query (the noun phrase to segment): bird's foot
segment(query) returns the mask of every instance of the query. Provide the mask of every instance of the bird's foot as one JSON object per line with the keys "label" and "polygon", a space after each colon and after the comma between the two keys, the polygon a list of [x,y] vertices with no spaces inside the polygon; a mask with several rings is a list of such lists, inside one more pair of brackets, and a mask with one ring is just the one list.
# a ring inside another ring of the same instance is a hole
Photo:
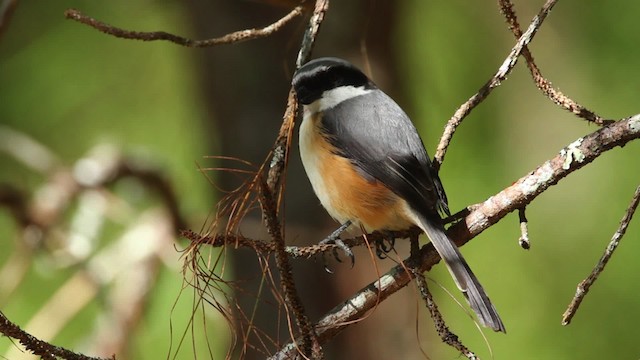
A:
{"label": "bird's foot", "polygon": [[[342,262],[338,252],[338,248],[351,259],[351,267],[353,267],[355,263],[355,258],[353,253],[349,246],[344,243],[339,237],[352,223],[350,220],[348,220],[326,238],[318,243],[320,245],[333,244],[337,246],[334,247],[332,252],[334,257],[338,262]],[[333,272],[327,267],[326,262],[325,255],[323,252],[323,259],[325,270],[331,274]]]}
{"label": "bird's foot", "polygon": [[388,253],[394,250],[395,242],[395,238],[391,232],[385,231],[381,231],[382,237],[376,240],[374,243],[376,254],[379,259],[385,259],[388,257]]}

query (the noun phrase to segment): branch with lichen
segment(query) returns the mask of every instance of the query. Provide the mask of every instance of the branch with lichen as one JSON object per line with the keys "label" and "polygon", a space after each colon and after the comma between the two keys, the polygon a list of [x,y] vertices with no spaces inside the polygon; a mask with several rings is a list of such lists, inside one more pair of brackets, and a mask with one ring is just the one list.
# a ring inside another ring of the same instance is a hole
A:
{"label": "branch with lichen", "polygon": [[[634,140],[640,139],[640,114],[616,122],[578,139],[559,151],[558,155],[544,162],[533,171],[522,177],[508,187],[481,203],[469,206],[460,213],[466,213],[463,219],[447,229],[447,235],[460,247],[502,219],[508,214],[530,203],[547,189],[572,173],[584,167],[606,152],[616,147],[621,147]],[[381,302],[407,285],[413,279],[415,271],[424,272],[440,261],[440,257],[430,243],[421,247],[419,252],[404,260],[402,264],[396,266],[344,302],[335,307],[321,318],[315,325],[319,341],[324,344],[334,337],[355,320],[359,319]],[[295,354],[297,345],[292,342],[283,347],[272,359],[284,359]],[[406,268],[416,269],[409,273]]]}

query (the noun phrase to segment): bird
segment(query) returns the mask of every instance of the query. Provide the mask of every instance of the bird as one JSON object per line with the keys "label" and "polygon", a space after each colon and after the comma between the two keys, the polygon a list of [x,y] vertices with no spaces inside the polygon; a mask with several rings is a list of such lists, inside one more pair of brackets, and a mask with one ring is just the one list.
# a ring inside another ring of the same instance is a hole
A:
{"label": "bird", "polygon": [[308,62],[295,71],[291,82],[298,104],[302,104],[302,120],[299,131],[299,150],[304,169],[316,195],[325,209],[341,226],[325,240],[336,243],[352,256],[349,249],[339,238],[340,233],[352,226],[357,226],[369,232],[405,230],[415,225],[426,234],[444,262],[457,286],[465,296],[481,324],[496,331],[507,333],[505,327],[496,309],[456,245],[446,234],[441,214],[450,215],[445,191],[437,172],[434,168],[417,130],[405,111],[358,68],[346,60],[333,57],[323,57]]}

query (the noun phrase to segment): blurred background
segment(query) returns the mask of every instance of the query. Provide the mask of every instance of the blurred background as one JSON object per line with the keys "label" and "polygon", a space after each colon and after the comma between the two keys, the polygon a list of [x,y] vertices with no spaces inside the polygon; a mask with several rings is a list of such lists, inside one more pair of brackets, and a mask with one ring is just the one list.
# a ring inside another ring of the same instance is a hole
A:
{"label": "blurred background", "polygon": [[[290,11],[286,1],[71,1],[21,2],[0,34],[0,186],[3,194],[24,194],[29,203],[56,204],[55,184],[63,184],[70,175],[90,177],[121,157],[168,180],[178,200],[178,208],[188,227],[200,232],[220,195],[198,168],[218,165],[206,155],[235,156],[259,165],[277,137],[296,55],[306,20],[297,19],[270,38],[206,49],[190,49],[163,42],[146,43],[110,37],[62,17],[65,9],[74,7],[108,23],[128,29],[146,31],[162,30],[198,39],[216,37],[232,31],[265,26]],[[228,327],[213,310],[205,310],[206,324],[191,334],[187,327],[193,311],[193,295],[183,282],[181,252],[188,242],[175,236],[169,213],[155,190],[129,176],[101,189],[83,191],[48,217],[48,231],[22,227],[9,210],[0,210],[0,311],[35,336],[86,354],[132,359],[225,357],[229,339]],[[635,327],[640,317],[639,266],[635,255],[640,252],[638,220],[633,221],[621,246],[569,327],[560,326],[560,319],[579,282],[590,272],[613,234],[640,180],[640,143],[636,141],[621,149],[614,149],[544,193],[527,208],[532,249],[526,252],[518,246],[518,216],[513,213],[463,248],[463,253],[486,288],[506,324],[508,334],[480,333],[466,313],[438,284],[460,296],[441,265],[429,273],[435,297],[451,329],[480,357],[500,359],[636,359],[640,353]],[[368,70],[379,86],[396,99],[414,120],[432,156],[445,122],[497,69],[515,42],[494,2],[406,0],[401,2],[364,1],[332,2],[313,56],[341,56]],[[468,117],[456,135],[440,173],[454,211],[488,198],[544,162],[577,138],[598,129],[551,104],[536,88],[521,61],[506,82]],[[600,3],[565,0],[556,5],[530,47],[540,69],[561,91],[605,118],[617,119],[638,113],[640,33],[635,26],[640,4],[618,0]],[[380,305],[371,316],[346,330],[326,347],[327,359],[423,358],[421,349],[432,359],[459,359],[457,352],[441,343],[413,288],[404,289]],[[318,261],[294,261],[295,272],[303,301],[313,321],[376,278],[365,249],[356,250],[356,268],[332,263],[335,274],[327,275]],[[319,206],[303,173],[294,142],[286,193],[287,239],[292,245],[315,243],[337,227]],[[255,278],[258,270],[254,255],[228,252],[232,275],[240,279]],[[516,1],[516,11],[524,29],[543,2]],[[29,358],[5,337],[0,342],[0,355],[11,360]],[[246,219],[244,235],[261,234],[259,219]],[[274,314],[264,313],[255,320],[260,327],[273,327]],[[209,173],[219,185],[228,189],[236,179]],[[397,244],[401,257],[408,255],[406,244]],[[382,271],[393,264],[388,260],[378,262]]]}

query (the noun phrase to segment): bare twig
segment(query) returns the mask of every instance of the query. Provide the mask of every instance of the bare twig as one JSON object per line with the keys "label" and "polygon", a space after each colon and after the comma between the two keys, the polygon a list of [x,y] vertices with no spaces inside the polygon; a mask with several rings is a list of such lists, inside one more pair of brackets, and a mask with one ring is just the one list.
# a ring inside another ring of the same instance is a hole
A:
{"label": "bare twig", "polygon": [[[201,245],[207,245],[215,247],[231,246],[235,248],[239,248],[243,247],[252,249],[258,253],[267,256],[276,251],[276,245],[271,241],[251,239],[245,237],[239,234],[218,234],[214,236],[201,235],[191,230],[181,230],[180,235],[193,243]],[[286,246],[285,250],[288,255],[293,258],[310,258],[314,256],[340,249],[336,244],[330,243],[325,244],[316,244],[302,247],[294,246]],[[387,239],[391,236],[395,239],[402,239],[417,236],[422,232],[416,227],[411,229],[402,231],[392,231],[383,233],[377,232],[366,235],[368,241],[373,243]],[[367,244],[364,235],[341,240],[350,248]]]}
{"label": "bare twig", "polygon": [[[522,51],[522,55],[525,59],[536,86],[551,100],[556,104],[582,118],[586,120],[600,125],[604,125],[614,121],[604,119],[568,97],[558,90],[554,88],[548,80],[544,78],[535,62],[531,53],[526,45]],[[520,38],[522,34],[515,12],[513,8],[513,3],[509,0],[499,0],[501,11],[505,16],[510,29],[516,38]]]}
{"label": "bare twig", "polygon": [[[509,213],[529,204],[544,191],[571,173],[583,167],[614,147],[623,146],[633,140],[640,138],[640,114],[634,116],[604,127],[574,142],[561,150],[558,155],[540,165],[537,169],[521,178],[505,189],[481,203],[470,206],[466,209],[469,213],[463,220],[453,225],[447,230],[447,234],[460,247],[503,218]],[[325,343],[339,333],[352,321],[360,318],[378,304],[410,282],[413,275],[405,270],[405,267],[414,268],[422,272],[427,271],[441,259],[430,243],[421,248],[417,256],[412,256],[404,261],[404,266],[400,265],[396,266],[361,290],[349,299],[335,307],[319,320],[315,327],[320,342]],[[281,348],[280,352],[271,358],[275,359],[284,359],[295,350],[295,344],[291,343]]]}
{"label": "bare twig", "polygon": [[[18,326],[10,321],[1,311],[0,314],[0,333],[10,338],[18,340],[25,348],[27,350],[33,354],[39,356],[43,359],[50,360],[55,360],[59,358],[70,360],[108,360],[104,358],[91,357],[73,352],[64,348],[52,345],[45,341],[40,340],[24,331]],[[109,359],[115,360],[115,355]]]}
{"label": "bare twig", "polygon": [[574,296],[566,311],[564,312],[562,322],[563,325],[568,325],[577,311],[581,303],[591,287],[595,282],[600,274],[603,270],[621,241],[634,214],[640,202],[640,186],[638,186],[635,191],[633,198],[622,219],[619,227],[612,238],[604,253],[589,276],[578,284],[575,295]]}
{"label": "bare twig", "polygon": [[172,42],[179,45],[196,48],[210,47],[218,45],[229,44],[266,37],[276,32],[293,19],[303,13],[304,7],[300,4],[282,18],[268,26],[258,29],[251,29],[243,30],[231,33],[218,38],[202,40],[193,40],[162,31],[144,32],[125,30],[105,23],[85,15],[77,9],[69,9],[65,11],[65,18],[73,20],[82,23],[106,34],[120,38],[147,41],[163,40]]}
{"label": "bare twig", "polygon": [[478,90],[479,91],[458,108],[446,125],[435,154],[433,163],[434,169],[438,170],[442,164],[448,147],[455,132],[462,121],[468,114],[490,94],[492,90],[501,84],[506,78],[516,64],[519,57],[526,45],[531,42],[533,38],[557,0],[548,0],[537,15],[533,19],[526,32],[520,36],[518,41],[493,77]]}
{"label": "bare twig", "polygon": [[520,225],[521,235],[518,242],[521,247],[526,250],[530,250],[530,243],[528,227],[528,221],[526,217],[526,207],[521,207],[523,208],[518,209],[519,219]]}
{"label": "bare twig", "polygon": [[452,333],[447,326],[428,288],[426,279],[423,273],[418,271],[414,271],[415,280],[421,295],[432,318],[438,334],[444,343],[445,343],[459,351],[466,357],[471,360],[476,360],[479,358],[461,342],[456,334]]}
{"label": "bare twig", "polygon": [[[300,251],[290,252],[291,247],[285,247],[284,240],[278,215],[284,188],[283,176],[287,167],[297,111],[297,102],[292,89],[290,89],[282,124],[273,148],[254,177],[244,189],[244,193],[238,194],[237,199],[244,199],[237,206],[233,206],[233,211],[230,215],[230,224],[238,224],[246,212],[246,206],[251,203],[245,200],[250,198],[249,192],[258,192],[264,218],[273,241],[271,243],[275,252],[276,262],[281,275],[281,282],[285,295],[286,307],[292,310],[303,338],[299,351],[305,357],[323,358],[322,350],[316,338],[314,330],[308,320],[302,303],[297,294],[288,258],[289,254],[307,256],[310,252]],[[328,7],[328,0],[317,0],[302,42],[297,59],[297,67],[307,61]],[[263,246],[253,242],[251,246],[257,249]],[[265,184],[263,178],[265,169],[268,169]],[[226,236],[232,235],[232,231],[227,231]],[[236,242],[236,246],[241,244]]]}
{"label": "bare twig", "polygon": [[296,61],[296,68],[300,67],[307,62],[316,40],[319,30],[329,6],[329,0],[316,0],[314,10],[304,34],[301,46]]}
{"label": "bare twig", "polygon": [[[275,142],[271,150],[253,178],[243,189],[233,196],[231,208],[233,212],[229,214],[229,220],[226,233],[230,234],[237,230],[236,226],[246,214],[248,208],[252,203],[248,194],[257,190],[257,184],[262,181],[261,178],[267,168],[266,181],[267,185],[277,201],[276,209],[280,211],[280,203],[283,195],[284,183],[282,179],[287,167],[298,105],[292,87],[289,93],[282,124]],[[329,0],[317,0],[303,39],[297,58],[297,67],[307,61],[316,39],[321,24],[329,5]],[[217,218],[222,218],[225,212],[230,209],[226,206],[217,214]]]}
{"label": "bare twig", "polygon": [[[314,330],[306,316],[303,305],[296,292],[288,256],[287,248],[284,244],[284,237],[281,230],[282,226],[278,217],[284,186],[284,176],[287,166],[297,111],[297,103],[292,88],[289,93],[286,110],[283,117],[283,121],[275,143],[267,157],[254,176],[241,191],[233,195],[231,207],[224,206],[218,213],[216,217],[221,218],[228,212],[230,226],[225,233],[228,236],[233,234],[236,227],[247,212],[248,208],[251,204],[252,192],[259,195],[263,216],[271,237],[277,265],[281,275],[281,283],[285,296],[285,303],[286,309],[291,309],[304,340],[296,348],[304,357],[323,358],[322,350],[316,338]],[[321,24],[328,7],[328,0],[317,0],[302,42],[297,59],[298,67],[307,60],[315,42]],[[254,247],[259,248],[261,244]]]}
{"label": "bare twig", "polygon": [[286,304],[291,307],[297,324],[302,334],[303,342],[300,350],[303,356],[307,357],[312,355],[312,350],[314,353],[314,358],[322,358],[322,352],[317,340],[314,330],[307,317],[301,300],[298,295],[293,277],[292,269],[285,249],[285,245],[281,227],[277,217],[276,203],[271,192],[266,183],[261,183],[260,192],[260,201],[262,205],[262,211],[268,231],[273,240],[275,247],[275,258],[280,274],[282,288],[285,294]]}
{"label": "bare twig", "polygon": [[[274,145],[263,163],[255,173],[253,179],[247,182],[244,186],[228,196],[221,203],[226,203],[219,210],[215,218],[220,219],[227,215],[229,219],[225,233],[229,235],[235,232],[239,223],[246,214],[253,201],[249,193],[258,191],[257,189],[265,170],[268,169],[266,176],[267,185],[277,201],[276,208],[279,212],[284,186],[283,175],[286,170],[290,151],[298,106],[292,87],[288,96],[287,105],[283,117],[283,121]],[[317,37],[319,29],[329,5],[329,0],[317,0],[306,30],[297,58],[297,68],[307,61]],[[211,228],[216,227],[219,222],[215,221]]]}
{"label": "bare twig", "polygon": [[[283,118],[283,122],[280,129],[275,143],[272,149],[267,184],[273,192],[278,194],[279,203],[281,198],[281,191],[276,190],[285,172],[289,156],[293,132],[298,106],[292,87],[289,92],[286,109]],[[329,6],[329,0],[317,0],[312,14],[304,34],[296,62],[296,69],[308,61],[321,25]],[[278,203],[278,209],[280,208]]]}
{"label": "bare twig", "polygon": [[[291,89],[288,96],[287,105],[283,118],[283,121],[273,148],[267,178],[267,184],[272,191],[278,194],[279,201],[281,197],[281,182],[288,163],[295,122],[298,106],[293,90]],[[270,159],[268,157],[265,161]],[[278,209],[280,208],[278,203]]]}
{"label": "bare twig", "polygon": [[508,213],[527,205],[540,194],[563,178],[585,166],[606,152],[618,146],[623,146],[629,142],[640,138],[640,114],[616,122],[578,139],[561,150],[558,155],[542,164],[536,169],[484,202],[469,207],[470,212],[463,223],[457,223],[449,228],[449,234],[455,239],[466,239],[463,241],[456,241],[457,245],[461,245],[501,219]]}

